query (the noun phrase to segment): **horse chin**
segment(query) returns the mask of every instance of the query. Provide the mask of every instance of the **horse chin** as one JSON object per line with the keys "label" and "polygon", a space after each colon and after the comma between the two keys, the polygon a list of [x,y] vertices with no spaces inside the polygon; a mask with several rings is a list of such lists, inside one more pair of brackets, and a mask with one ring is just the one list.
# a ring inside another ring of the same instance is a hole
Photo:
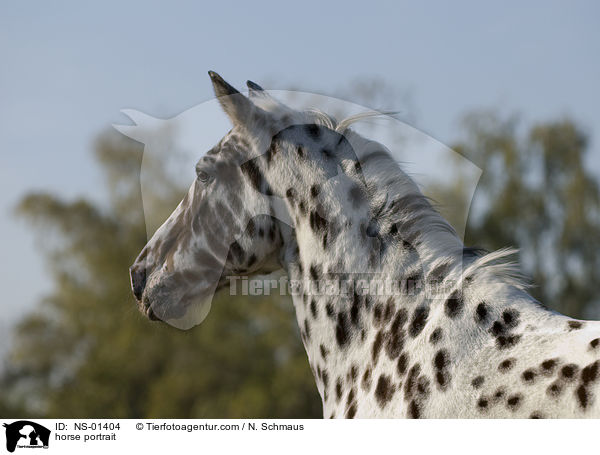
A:
{"label": "horse chin", "polygon": [[183,316],[171,317],[167,314],[165,318],[161,318],[165,322],[170,325],[181,330],[188,330],[202,323],[210,311],[212,302],[212,298],[208,297],[209,298],[196,298],[186,303],[186,309]]}

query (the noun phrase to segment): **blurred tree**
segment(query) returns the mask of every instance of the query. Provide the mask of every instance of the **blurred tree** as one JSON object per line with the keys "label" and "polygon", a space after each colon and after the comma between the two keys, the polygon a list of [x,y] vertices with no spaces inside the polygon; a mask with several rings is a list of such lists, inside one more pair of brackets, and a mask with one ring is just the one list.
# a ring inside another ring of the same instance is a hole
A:
{"label": "blurred tree", "polygon": [[[588,146],[587,136],[570,119],[536,125],[523,135],[520,131],[520,122],[515,116],[504,118],[492,111],[472,112],[464,118],[464,139],[452,148],[484,170],[476,192],[467,226],[465,243],[491,250],[509,246],[518,247],[523,270],[535,286],[530,290],[536,298],[551,307],[572,317],[599,317],[598,298],[600,290],[600,194],[597,179],[586,169],[585,156]],[[460,169],[455,167],[457,184],[451,188],[439,188],[433,191],[454,191],[458,200],[464,197],[464,189],[460,184]]]}
{"label": "blurred tree", "polygon": [[[142,147],[112,131],[101,136],[95,147],[95,154],[107,178],[108,204],[106,208],[86,199],[67,203],[50,194],[29,194],[18,205],[18,212],[37,227],[41,235],[55,284],[54,292],[41,303],[36,311],[23,319],[16,329],[14,347],[6,361],[2,379],[3,391],[0,408],[3,417],[16,416],[17,412],[50,418],[89,417],[137,418],[240,417],[322,417],[321,404],[299,335],[291,302],[278,296],[260,298],[219,296],[207,320],[198,329],[182,332],[164,324],[152,323],[139,314],[129,289],[127,269],[145,243],[146,237],[139,182]],[[165,208],[165,216],[181,198],[184,191],[168,179],[157,161],[151,168],[160,191],[149,201]]]}

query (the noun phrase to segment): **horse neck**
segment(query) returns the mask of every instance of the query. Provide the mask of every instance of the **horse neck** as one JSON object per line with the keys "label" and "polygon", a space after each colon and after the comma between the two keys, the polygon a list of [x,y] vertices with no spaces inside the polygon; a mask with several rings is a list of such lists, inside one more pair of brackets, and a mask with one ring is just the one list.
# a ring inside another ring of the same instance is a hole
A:
{"label": "horse neck", "polygon": [[[316,199],[309,189],[298,188],[295,199],[288,204],[294,229],[286,236],[284,265],[295,290],[293,299],[302,338],[319,391],[325,403],[338,389],[338,382],[368,380],[355,377],[358,371],[369,371],[365,364],[375,361],[375,346],[384,326],[391,324],[390,333],[385,349],[393,351],[402,347],[400,326],[405,324],[424,299],[423,283],[439,268],[462,267],[462,243],[412,184],[400,180],[385,188],[367,189],[368,184],[362,188],[362,196],[356,191],[357,181],[345,175],[322,185]],[[369,181],[369,164],[364,162],[363,169]]]}

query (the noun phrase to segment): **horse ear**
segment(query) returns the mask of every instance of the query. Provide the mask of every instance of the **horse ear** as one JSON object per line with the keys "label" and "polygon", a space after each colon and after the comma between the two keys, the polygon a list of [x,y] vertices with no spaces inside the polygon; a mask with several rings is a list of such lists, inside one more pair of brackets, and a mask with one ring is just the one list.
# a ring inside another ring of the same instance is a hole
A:
{"label": "horse ear", "polygon": [[223,79],[220,75],[210,70],[208,73],[212,81],[214,91],[223,109],[234,125],[244,124],[248,121],[253,109],[253,105],[250,100],[243,95],[237,90]]}
{"label": "horse ear", "polygon": [[258,96],[262,96],[266,95],[263,88],[257,84],[249,80],[246,83],[246,84],[249,90],[249,96],[252,97]]}

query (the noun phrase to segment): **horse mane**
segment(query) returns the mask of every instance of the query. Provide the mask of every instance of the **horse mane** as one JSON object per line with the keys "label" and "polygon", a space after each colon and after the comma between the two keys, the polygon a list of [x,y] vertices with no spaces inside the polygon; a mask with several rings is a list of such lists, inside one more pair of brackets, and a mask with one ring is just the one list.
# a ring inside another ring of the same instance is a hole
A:
{"label": "horse mane", "polygon": [[372,212],[377,220],[381,232],[388,232],[396,226],[402,238],[406,239],[417,249],[424,271],[428,273],[444,265],[448,270],[447,278],[459,283],[468,280],[499,280],[521,290],[529,287],[517,264],[509,259],[519,252],[513,248],[504,248],[490,253],[479,248],[465,247],[455,230],[435,208],[430,198],[424,195],[418,185],[401,167],[388,148],[376,141],[367,138],[354,131],[351,126],[363,120],[392,115],[395,113],[370,110],[349,116],[339,121],[334,117],[318,109],[298,111],[292,109],[263,92],[263,96],[252,99],[263,109],[281,116],[292,116],[298,123],[315,123],[326,127],[344,136],[350,143],[360,164],[366,186]]}
{"label": "horse mane", "polygon": [[353,124],[367,119],[389,115],[394,113],[371,111],[362,112],[345,118],[338,122],[335,118],[319,110],[312,109],[306,112],[315,122],[341,134],[349,140],[354,149],[361,166],[366,183],[372,211],[383,229],[390,229],[396,224],[404,237],[417,248],[424,268],[429,272],[443,265],[448,267],[448,278],[460,283],[466,280],[500,279],[504,283],[521,290],[530,286],[520,271],[518,263],[510,259],[519,253],[516,248],[504,248],[491,252],[475,247],[465,247],[455,230],[435,208],[430,198],[424,195],[417,184],[401,167],[390,151],[381,143],[365,138],[350,128]]}

